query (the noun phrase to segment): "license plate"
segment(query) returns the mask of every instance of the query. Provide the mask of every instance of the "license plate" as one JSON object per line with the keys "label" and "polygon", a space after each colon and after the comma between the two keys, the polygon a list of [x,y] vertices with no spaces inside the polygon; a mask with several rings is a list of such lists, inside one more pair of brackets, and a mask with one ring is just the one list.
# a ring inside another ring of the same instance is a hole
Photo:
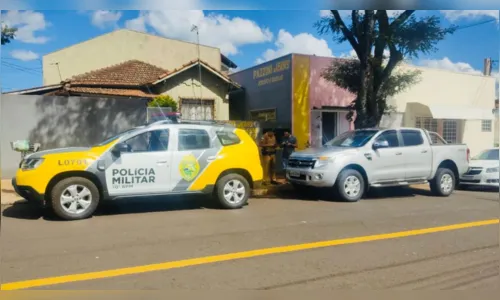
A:
{"label": "license plate", "polygon": [[289,174],[290,177],[300,177],[300,172],[294,171],[290,171]]}

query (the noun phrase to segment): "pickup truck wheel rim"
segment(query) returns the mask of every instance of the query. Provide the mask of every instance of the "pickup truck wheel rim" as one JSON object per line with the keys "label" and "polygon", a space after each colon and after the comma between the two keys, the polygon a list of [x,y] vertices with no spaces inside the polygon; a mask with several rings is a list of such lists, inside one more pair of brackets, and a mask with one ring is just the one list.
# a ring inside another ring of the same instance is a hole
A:
{"label": "pickup truck wheel rim", "polygon": [[223,195],[226,201],[230,202],[231,203],[237,203],[241,202],[244,198],[246,192],[245,187],[241,181],[234,179],[229,181],[224,185],[223,191]]}
{"label": "pickup truck wheel rim", "polygon": [[344,190],[347,195],[347,196],[352,198],[357,196],[360,192],[361,188],[361,183],[359,179],[355,176],[349,176],[345,179],[344,186]]}
{"label": "pickup truck wheel rim", "polygon": [[451,191],[453,186],[453,180],[450,174],[444,174],[441,178],[441,188],[443,192],[447,193]]}
{"label": "pickup truck wheel rim", "polygon": [[60,202],[62,207],[67,213],[74,214],[80,214],[87,210],[91,204],[92,200],[92,195],[89,189],[82,185],[70,185],[63,191],[60,197]]}

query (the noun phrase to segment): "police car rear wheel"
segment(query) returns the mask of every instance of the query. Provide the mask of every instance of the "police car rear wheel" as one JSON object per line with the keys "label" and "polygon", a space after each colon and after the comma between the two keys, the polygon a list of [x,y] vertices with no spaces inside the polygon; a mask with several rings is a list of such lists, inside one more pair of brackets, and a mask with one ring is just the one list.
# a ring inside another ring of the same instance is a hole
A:
{"label": "police car rear wheel", "polygon": [[223,208],[230,209],[235,209],[243,207],[247,202],[250,195],[250,187],[248,181],[242,176],[238,174],[228,174],[219,179],[216,185],[216,191],[215,195],[219,203]]}
{"label": "police car rear wheel", "polygon": [[100,197],[99,192],[95,184],[91,181],[85,178],[79,177],[71,177],[59,181],[54,187],[51,192],[51,205],[54,212],[60,218],[67,220],[76,220],[88,218],[93,214],[97,207]]}

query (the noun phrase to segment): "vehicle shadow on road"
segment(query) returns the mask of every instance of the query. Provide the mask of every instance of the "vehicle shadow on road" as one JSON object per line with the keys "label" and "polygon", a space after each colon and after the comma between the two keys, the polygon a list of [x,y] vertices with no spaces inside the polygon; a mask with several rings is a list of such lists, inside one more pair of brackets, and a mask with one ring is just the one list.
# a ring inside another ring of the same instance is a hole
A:
{"label": "vehicle shadow on road", "polygon": [[[143,213],[147,213],[171,211],[193,210],[202,209],[218,209],[217,205],[212,201],[206,197],[200,196],[167,196],[163,197],[140,198],[116,200],[112,201],[102,202],[94,213],[96,217],[100,216]],[[8,218],[31,220],[37,220],[42,219],[48,221],[63,221],[54,214],[50,209],[32,205],[24,201],[18,201],[12,205],[2,209],[2,216]]]}
{"label": "vehicle shadow on road", "polygon": [[[277,189],[274,193],[272,197],[268,196],[266,198],[277,198],[289,200],[312,201],[321,201],[344,202],[335,196],[333,189],[317,189],[311,190],[306,193],[301,193],[295,190],[291,187]],[[392,187],[390,188],[371,188],[363,198],[362,200],[376,200],[384,198],[412,198],[418,196],[431,196],[431,192],[429,190],[412,188],[410,187]]]}

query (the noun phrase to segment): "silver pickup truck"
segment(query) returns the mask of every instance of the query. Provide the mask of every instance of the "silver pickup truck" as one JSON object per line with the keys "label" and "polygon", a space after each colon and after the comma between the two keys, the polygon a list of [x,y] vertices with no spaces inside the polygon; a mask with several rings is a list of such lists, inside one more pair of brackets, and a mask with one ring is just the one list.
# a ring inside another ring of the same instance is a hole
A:
{"label": "silver pickup truck", "polygon": [[333,187],[338,197],[345,201],[352,202],[360,200],[369,187],[404,186],[415,184],[430,183],[430,188],[434,195],[441,196],[449,196],[453,191],[460,177],[468,170],[469,160],[469,150],[465,144],[433,144],[430,134],[425,130],[413,128],[400,128],[398,129],[364,129],[345,132],[327,143],[322,148],[311,148],[301,151],[294,152],[290,157],[286,171],[287,180],[299,191],[308,190],[312,187]]}

